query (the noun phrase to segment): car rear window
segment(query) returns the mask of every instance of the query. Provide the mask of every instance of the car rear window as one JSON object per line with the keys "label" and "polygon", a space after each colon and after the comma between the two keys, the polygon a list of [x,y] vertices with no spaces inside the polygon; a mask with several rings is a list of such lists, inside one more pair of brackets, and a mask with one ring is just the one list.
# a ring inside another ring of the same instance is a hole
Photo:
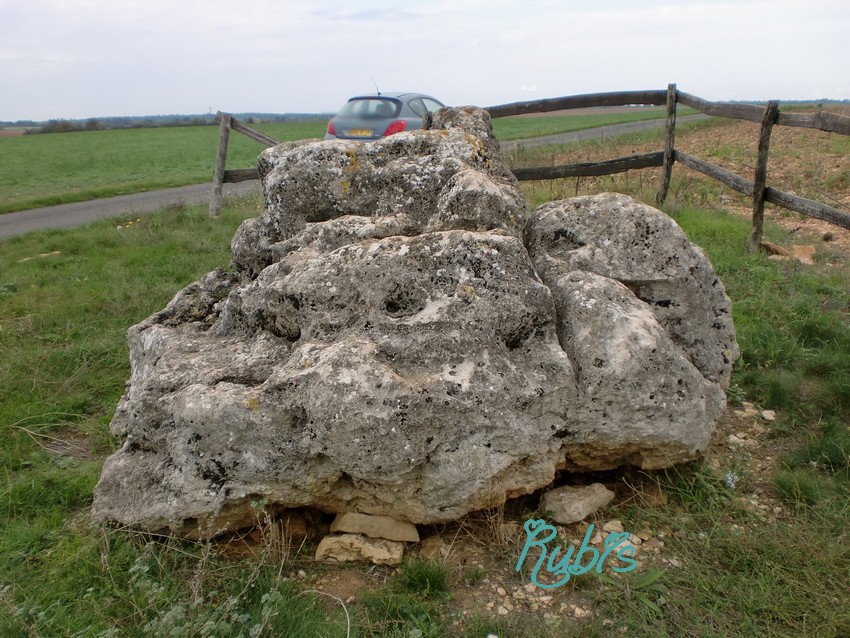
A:
{"label": "car rear window", "polygon": [[360,98],[348,101],[340,111],[338,115],[344,117],[383,118],[389,118],[396,117],[401,108],[401,102],[387,98]]}
{"label": "car rear window", "polygon": [[409,108],[417,115],[424,118],[425,113],[428,112],[434,113],[444,106],[433,99],[421,97],[411,99],[408,103]]}

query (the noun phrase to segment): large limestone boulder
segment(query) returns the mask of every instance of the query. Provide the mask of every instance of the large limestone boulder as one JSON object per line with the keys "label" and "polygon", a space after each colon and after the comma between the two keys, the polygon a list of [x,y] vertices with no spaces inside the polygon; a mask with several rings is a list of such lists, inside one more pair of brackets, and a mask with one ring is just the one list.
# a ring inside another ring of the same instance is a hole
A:
{"label": "large limestone boulder", "polygon": [[538,209],[526,228],[525,239],[536,270],[549,287],[554,286],[561,276],[569,272],[591,273],[621,283],[631,291],[635,299],[642,301],[681,352],[707,379],[728,387],[732,361],[739,356],[731,314],[731,305],[721,282],[703,251],[691,243],[673,220],[659,211],[623,195],[609,193],[544,204]]}
{"label": "large limestone boulder", "polygon": [[690,242],[671,218],[651,207],[620,194],[603,194],[541,205],[526,227],[525,240],[536,270],[552,293],[556,304],[559,341],[575,368],[581,407],[573,406],[570,429],[582,444],[571,446],[565,452],[568,466],[579,468],[609,466],[628,462],[645,467],[665,467],[690,456],[707,442],[714,423],[723,412],[732,363],[740,356],[731,316],[731,302],[705,254]]}
{"label": "large limestone boulder", "polygon": [[110,428],[124,445],[106,461],[94,499],[94,518],[192,537],[207,536],[250,524],[256,519],[255,500],[270,510],[311,506],[329,512],[359,512],[419,523],[445,522],[548,485],[558,469],[605,469],[630,464],[652,469],[691,459],[702,450],[725,404],[724,390],[737,350],[726,297],[706,257],[661,212],[615,194],[556,203],[529,214],[517,184],[502,161],[485,111],[469,108],[440,111],[431,130],[402,133],[370,144],[332,141],[269,148],[259,161],[267,207],[265,214],[244,223],[234,237],[232,271],[215,270],[179,293],[165,309],[129,330],[131,376]]}

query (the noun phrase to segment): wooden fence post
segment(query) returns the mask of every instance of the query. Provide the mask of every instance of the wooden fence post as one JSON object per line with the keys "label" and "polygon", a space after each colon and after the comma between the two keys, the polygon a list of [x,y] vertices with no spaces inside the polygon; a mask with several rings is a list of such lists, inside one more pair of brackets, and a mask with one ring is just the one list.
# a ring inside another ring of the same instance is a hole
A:
{"label": "wooden fence post", "polygon": [[220,126],[219,143],[213,180],[213,191],[210,203],[209,213],[210,217],[219,217],[222,201],[222,192],[229,137],[229,133],[231,126],[231,115],[219,112],[217,115],[220,119]]}
{"label": "wooden fence post", "polygon": [[656,203],[660,206],[666,199],[668,192],[671,179],[674,161],[674,150],[677,96],[676,83],[668,84],[667,95],[667,111],[666,134],[661,184],[656,197]]}
{"label": "wooden fence post", "polygon": [[753,207],[752,250],[758,250],[762,238],[765,196],[769,151],[770,139],[773,126],[777,120],[779,111],[779,102],[774,100],[768,102],[763,115],[759,142],[758,157],[754,180]]}

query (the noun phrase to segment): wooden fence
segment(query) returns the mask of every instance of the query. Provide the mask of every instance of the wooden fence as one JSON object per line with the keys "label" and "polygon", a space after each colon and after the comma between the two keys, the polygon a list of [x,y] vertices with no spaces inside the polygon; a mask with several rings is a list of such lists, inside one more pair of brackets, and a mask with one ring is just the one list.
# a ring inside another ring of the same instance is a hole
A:
{"label": "wooden fence", "polygon": [[217,112],[216,117],[220,124],[219,135],[219,142],[213,180],[213,187],[209,211],[210,217],[216,217],[220,214],[223,184],[258,179],[259,175],[256,168],[225,170],[229,137],[229,133],[231,129],[247,136],[269,147],[275,146],[280,143],[273,138],[261,132],[246,125],[227,113]]}
{"label": "wooden fence", "polygon": [[[518,168],[513,171],[518,180],[543,180],[570,177],[607,175],[634,169],[662,167],[662,179],[655,201],[660,205],[666,200],[673,168],[676,162],[710,177],[753,199],[753,245],[761,242],[764,206],[766,202],[850,229],[850,213],[767,186],[769,148],[772,129],[775,125],[809,128],[850,136],[850,117],[824,112],[809,114],[781,113],[777,101],[771,101],[765,106],[711,102],[678,90],[675,84],[670,84],[666,90],[634,91],[578,95],[486,107],[492,118],[591,107],[636,105],[665,105],[667,110],[665,146],[663,151],[627,156],[599,162],[582,163],[550,167]],[[752,179],[735,174],[720,167],[675,149],[676,114],[679,103],[709,115],[761,122],[757,165]],[[221,208],[222,183],[258,179],[257,168],[226,171],[225,166],[229,133],[232,129],[268,146],[279,144],[276,140],[240,122],[228,114],[219,112],[216,116],[220,123],[220,138],[209,215],[217,216]]]}
{"label": "wooden fence", "polygon": [[[766,202],[850,229],[850,214],[818,202],[780,191],[766,185],[771,132],[775,125],[809,128],[850,136],[850,117],[824,112],[812,114],[780,113],[778,101],[771,101],[765,106],[711,102],[678,90],[672,83],[666,91],[638,91],[590,94],[500,105],[487,108],[493,118],[588,107],[638,105],[667,105],[665,147],[663,151],[627,156],[605,161],[546,167],[514,169],[514,173],[519,180],[536,180],[569,177],[606,175],[639,168],[662,167],[662,178],[656,201],[659,205],[665,201],[669,187],[673,166],[677,162],[708,176],[753,199],[753,245],[759,245],[762,236],[764,203]],[[757,164],[752,180],[675,149],[676,109],[678,104],[688,106],[708,115],[748,120],[761,123]]]}

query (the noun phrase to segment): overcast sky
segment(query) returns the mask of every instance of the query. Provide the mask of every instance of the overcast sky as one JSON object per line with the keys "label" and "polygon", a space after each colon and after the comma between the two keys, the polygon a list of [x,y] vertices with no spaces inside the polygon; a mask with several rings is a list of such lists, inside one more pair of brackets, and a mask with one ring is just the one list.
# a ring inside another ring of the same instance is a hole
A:
{"label": "overcast sky", "polygon": [[311,112],[335,110],[351,95],[372,90],[372,75],[383,91],[408,90],[427,92],[449,104],[491,105],[522,100],[604,91],[663,88],[675,81],[680,89],[713,100],[850,98],[850,0],[436,0],[409,2],[374,0],[64,0],[0,0],[0,120],[202,113],[218,110],[233,112]]}

